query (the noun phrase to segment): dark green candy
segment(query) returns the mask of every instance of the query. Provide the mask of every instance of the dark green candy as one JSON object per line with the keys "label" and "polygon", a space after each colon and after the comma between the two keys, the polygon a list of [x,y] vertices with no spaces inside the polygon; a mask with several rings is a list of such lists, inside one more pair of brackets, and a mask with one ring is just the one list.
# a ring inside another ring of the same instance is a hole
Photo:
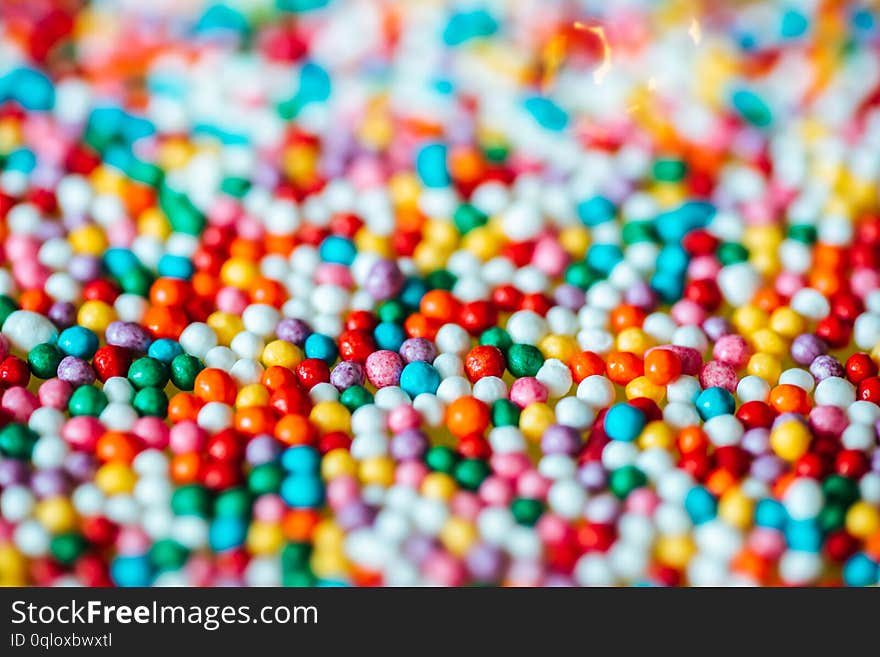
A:
{"label": "dark green candy", "polygon": [[33,447],[38,437],[36,433],[25,425],[18,423],[11,423],[0,429],[0,452],[9,457],[21,460],[26,460],[30,458]]}
{"label": "dark green candy", "polygon": [[161,539],[155,543],[151,547],[148,555],[151,562],[158,571],[172,571],[177,570],[184,565],[189,555],[189,551],[183,546],[177,542],[171,539]]}
{"label": "dark green candy", "polygon": [[154,387],[147,387],[138,391],[135,395],[132,404],[136,411],[143,416],[151,416],[163,418],[167,415],[168,400],[167,397],[162,389]]}
{"label": "dark green candy", "polygon": [[449,271],[440,269],[433,271],[426,277],[426,284],[432,289],[451,290],[455,284],[457,280],[456,276]]}
{"label": "dark green candy", "polygon": [[506,355],[507,361],[507,368],[516,378],[527,377],[534,377],[544,363],[544,358],[538,348],[532,345],[524,344],[513,344],[508,350]]}
{"label": "dark green candy", "polygon": [[544,510],[544,506],[540,500],[528,498],[515,498],[511,503],[511,511],[516,521],[520,524],[528,526],[532,526],[538,521]]}
{"label": "dark green candy", "polygon": [[747,249],[741,244],[730,242],[725,242],[718,247],[717,256],[721,264],[725,266],[748,260],[749,254]]}
{"label": "dark green candy", "polygon": [[466,234],[475,228],[485,225],[489,218],[483,213],[470,204],[463,204],[458,207],[454,213],[453,220],[456,226],[461,234]]}
{"label": "dark green candy", "polygon": [[457,463],[453,471],[453,475],[456,481],[464,488],[471,491],[477,490],[482,482],[490,474],[490,467],[486,462],[480,459],[468,458]]}
{"label": "dark green candy", "polygon": [[573,263],[567,267],[564,277],[567,283],[583,290],[586,290],[601,277],[594,271],[583,261]]}
{"label": "dark green candy", "polygon": [[647,483],[647,479],[644,473],[636,467],[631,465],[627,465],[614,470],[609,477],[609,488],[612,493],[620,499],[624,499],[634,490],[643,486]]}
{"label": "dark green candy", "polygon": [[175,515],[181,516],[188,515],[196,515],[202,517],[208,517],[211,507],[211,496],[207,490],[203,486],[196,484],[191,484],[177,488],[172,495],[171,500],[171,508]]}
{"label": "dark green candy", "polygon": [[506,352],[512,344],[512,340],[506,330],[499,327],[493,327],[483,332],[479,338],[479,343],[482,345],[494,346],[503,352]]}
{"label": "dark green candy", "polygon": [[43,343],[35,346],[28,354],[28,364],[33,374],[40,379],[49,379],[56,376],[58,366],[65,355],[56,345],[49,343]]}
{"label": "dark green candy", "polygon": [[194,387],[194,382],[196,377],[205,367],[198,358],[189,354],[178,354],[171,362],[169,370],[171,382],[179,389],[183,391],[192,391]]}
{"label": "dark green candy", "polygon": [[427,453],[425,457],[426,463],[432,470],[449,474],[452,473],[458,459],[456,453],[450,448],[443,446],[433,446]]}
{"label": "dark green candy", "polygon": [[67,566],[72,565],[87,547],[87,543],[83,536],[78,533],[71,532],[56,535],[52,538],[50,544],[50,552],[55,559],[62,564]]}
{"label": "dark green candy", "polygon": [[0,295],[0,327],[2,325],[11,313],[19,309],[17,305],[13,299],[6,295]]}
{"label": "dark green candy", "polygon": [[68,403],[68,410],[72,416],[89,416],[98,417],[108,404],[108,400],[103,391],[95,387],[83,385],[76,389],[71,396]]}
{"label": "dark green candy", "polygon": [[214,508],[215,516],[220,517],[245,517],[249,515],[251,510],[252,498],[248,490],[242,487],[229,489],[224,491],[218,495],[215,501]]}
{"label": "dark green candy", "polygon": [[255,495],[260,495],[279,492],[285,476],[283,469],[278,464],[272,463],[264,463],[253,468],[249,473],[247,483],[249,490]]}
{"label": "dark green candy", "polygon": [[154,358],[148,357],[143,357],[134,361],[131,365],[128,372],[128,378],[132,384],[137,389],[141,389],[149,387],[163,388],[168,381],[168,368],[164,363]]}
{"label": "dark green candy", "polygon": [[341,394],[339,400],[348,410],[352,412],[362,406],[372,403],[373,399],[373,395],[363,386],[355,385],[344,390]]}
{"label": "dark green candy", "polygon": [[520,411],[519,407],[509,400],[505,399],[499,399],[493,402],[491,409],[492,423],[495,427],[508,426],[519,426]]}

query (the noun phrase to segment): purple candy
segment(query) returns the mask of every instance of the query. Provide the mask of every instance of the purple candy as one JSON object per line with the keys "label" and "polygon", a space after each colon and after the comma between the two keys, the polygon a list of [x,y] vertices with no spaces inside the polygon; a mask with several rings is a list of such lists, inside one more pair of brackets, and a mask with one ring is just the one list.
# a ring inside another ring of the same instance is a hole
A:
{"label": "purple candy", "polygon": [[58,378],[69,383],[74,386],[89,385],[95,382],[96,378],[95,372],[89,363],[82,359],[72,356],[67,356],[61,360],[57,369],[57,374]]}
{"label": "purple candy", "polygon": [[404,341],[399,350],[400,354],[407,363],[418,361],[432,363],[438,354],[436,346],[429,339],[418,337],[416,338],[410,338]]}
{"label": "purple candy", "polygon": [[247,445],[245,455],[248,463],[255,466],[274,461],[282,451],[280,445],[272,436],[266,435],[255,436]]}
{"label": "purple candy", "polygon": [[71,452],[65,458],[64,467],[68,474],[77,480],[84,481],[92,479],[99,466],[94,456],[85,452]]}
{"label": "purple candy", "polygon": [[18,484],[22,485],[27,483],[29,478],[27,468],[23,462],[16,459],[8,458],[0,458],[0,487],[5,487]]}
{"label": "purple candy", "polygon": [[405,539],[402,547],[402,551],[406,558],[418,565],[430,556],[436,549],[436,544],[432,538],[420,534],[411,535]]}
{"label": "purple candy", "polygon": [[576,429],[566,426],[555,424],[548,427],[543,434],[541,438],[541,447],[544,454],[565,454],[572,455],[576,453],[581,445],[580,434]]}
{"label": "purple candy", "polygon": [[811,334],[801,334],[794,339],[791,346],[791,357],[798,365],[808,365],[814,361],[817,357],[827,352],[828,348],[826,343],[820,338]]}
{"label": "purple candy", "polygon": [[72,257],[68,266],[68,271],[72,277],[81,282],[85,282],[94,280],[100,276],[101,272],[100,259],[91,256],[79,254]]}
{"label": "purple candy", "polygon": [[760,427],[751,429],[745,432],[741,441],[741,447],[745,450],[753,455],[760,455],[767,452],[769,445],[769,432],[766,428]]}
{"label": "purple candy", "polygon": [[830,377],[843,377],[846,373],[843,367],[836,359],[831,356],[825,355],[820,355],[814,359],[810,365],[809,369],[811,373],[818,382]]}
{"label": "purple candy", "polygon": [[585,292],[575,286],[568,284],[562,284],[554,291],[554,300],[558,305],[573,311],[579,310],[585,304]]}
{"label": "purple candy", "polygon": [[341,391],[353,386],[363,384],[365,379],[365,374],[363,366],[356,362],[352,361],[342,361],[333,368],[330,374],[330,383]]}
{"label": "purple candy", "polygon": [[427,436],[421,431],[417,429],[407,429],[397,434],[391,439],[389,448],[392,456],[396,461],[402,461],[420,459],[428,449],[429,443]]}
{"label": "purple candy", "polygon": [[74,324],[76,319],[76,308],[72,303],[66,302],[56,302],[50,308],[47,314],[48,318],[60,329],[68,328]]}
{"label": "purple candy", "polygon": [[501,578],[506,561],[505,556],[499,548],[483,543],[475,545],[467,554],[465,561],[468,570],[475,579],[489,583],[497,582]]}
{"label": "purple candy", "polygon": [[405,283],[405,278],[397,264],[393,261],[383,259],[375,263],[368,272],[363,287],[375,300],[384,300],[392,298],[401,291]]}
{"label": "purple candy", "polygon": [[284,318],[278,324],[276,328],[276,336],[280,339],[290,342],[299,346],[303,345],[305,341],[313,331],[311,329],[308,324],[301,320],[296,318]]}
{"label": "purple candy", "polygon": [[151,342],[151,338],[148,332],[137,323],[131,322],[115,321],[109,324],[105,332],[105,337],[108,344],[131,349],[140,352],[146,352]]}
{"label": "purple candy", "polygon": [[69,484],[66,475],[61,469],[52,469],[38,470],[32,475],[30,485],[32,490],[38,499],[43,499],[61,496],[66,494],[69,489]]}
{"label": "purple candy", "polygon": [[703,322],[702,327],[703,330],[711,341],[716,341],[724,336],[732,333],[733,331],[731,324],[727,319],[720,317],[709,317]]}
{"label": "purple candy", "polygon": [[586,488],[590,491],[596,491],[602,489],[606,483],[607,477],[604,469],[600,463],[596,461],[590,461],[582,466],[577,473],[577,480]]}
{"label": "purple candy", "polygon": [[637,307],[644,310],[651,310],[657,306],[657,294],[651,289],[649,285],[641,280],[630,287],[625,291],[624,298],[626,303]]}
{"label": "purple candy", "polygon": [[787,468],[786,464],[779,458],[773,455],[768,454],[757,457],[752,463],[750,470],[751,475],[755,478],[766,483],[770,483],[776,480]]}
{"label": "purple candy", "polygon": [[375,511],[361,501],[356,501],[347,504],[336,512],[335,520],[345,531],[349,531],[370,525],[375,517]]}

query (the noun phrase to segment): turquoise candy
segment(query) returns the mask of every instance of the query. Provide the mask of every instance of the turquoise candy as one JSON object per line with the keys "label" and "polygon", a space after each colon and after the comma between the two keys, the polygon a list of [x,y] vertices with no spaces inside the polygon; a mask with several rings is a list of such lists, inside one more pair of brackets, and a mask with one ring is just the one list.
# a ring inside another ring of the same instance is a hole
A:
{"label": "turquoise candy", "polygon": [[744,120],[757,127],[765,127],[771,124],[773,118],[770,109],[763,99],[753,92],[749,90],[742,89],[733,93],[731,100],[733,106]]}
{"label": "turquoise candy", "polygon": [[279,10],[294,13],[301,13],[318,9],[325,7],[329,2],[329,0],[276,0],[276,6]]}
{"label": "turquoise candy", "polygon": [[164,254],[160,259],[157,266],[158,274],[163,277],[175,278],[187,280],[193,275],[195,269],[191,261],[187,257],[168,254]]}
{"label": "turquoise candy", "polygon": [[331,235],[324,239],[319,248],[319,254],[322,260],[325,262],[347,265],[351,265],[355,258],[357,253],[355,246],[350,240],[339,236]]}
{"label": "turquoise candy", "polygon": [[243,34],[248,32],[249,28],[246,18],[232,8],[224,4],[214,4],[203,13],[194,30],[199,33],[207,33],[219,31],[226,32],[233,32]]}
{"label": "turquoise candy", "polygon": [[688,201],[674,209],[660,214],[655,219],[656,232],[663,242],[670,243],[679,243],[686,234],[695,229],[706,227],[716,213],[715,207],[710,203],[702,201]]}
{"label": "turquoise candy", "polygon": [[443,41],[450,46],[456,46],[476,38],[482,38],[490,36],[498,30],[498,22],[486,10],[476,9],[478,10],[458,12],[452,15],[447,23],[443,33]]}
{"label": "turquoise candy", "polygon": [[587,265],[593,270],[606,276],[610,274],[614,267],[623,260],[623,253],[619,246],[611,244],[594,244],[589,249],[587,253],[586,260]]}
{"label": "turquoise candy", "polygon": [[27,110],[36,111],[46,111],[53,108],[55,100],[55,92],[51,81],[42,72],[26,67],[22,67],[12,70],[0,79],[0,101],[4,102],[10,100],[16,101]]}
{"label": "turquoise candy", "polygon": [[160,187],[159,200],[160,207],[168,219],[171,226],[175,231],[197,236],[201,235],[206,223],[206,218],[193,204],[186,195],[175,191],[166,185]]}
{"label": "turquoise candy", "polygon": [[113,581],[120,587],[145,587],[150,585],[153,575],[147,555],[140,555],[138,556],[120,556],[114,559],[110,568],[110,574]]}
{"label": "turquoise candy", "polygon": [[583,224],[591,227],[613,220],[615,215],[615,205],[609,200],[601,196],[597,196],[580,202],[577,207],[577,214]]}
{"label": "turquoise candy", "polygon": [[555,131],[559,131],[563,130],[567,127],[569,119],[567,113],[552,101],[542,96],[534,96],[524,100],[524,107],[541,126],[548,130]]}
{"label": "turquoise candy", "polygon": [[423,183],[430,188],[447,187],[450,183],[450,178],[447,167],[447,147],[440,143],[432,143],[423,147],[418,153],[416,160],[416,170]]}
{"label": "turquoise candy", "polygon": [[244,520],[234,517],[219,517],[212,520],[209,530],[209,540],[211,547],[214,551],[221,551],[230,549],[242,545],[245,541],[247,533],[247,524]]}
{"label": "turquoise candy", "polygon": [[31,150],[24,148],[19,148],[8,155],[3,167],[6,170],[13,170],[25,173],[29,173],[35,169],[37,163],[35,154]]}
{"label": "turquoise candy", "polygon": [[136,255],[128,249],[118,247],[114,247],[107,250],[103,256],[103,262],[104,266],[111,275],[118,278],[139,267],[140,262]]}

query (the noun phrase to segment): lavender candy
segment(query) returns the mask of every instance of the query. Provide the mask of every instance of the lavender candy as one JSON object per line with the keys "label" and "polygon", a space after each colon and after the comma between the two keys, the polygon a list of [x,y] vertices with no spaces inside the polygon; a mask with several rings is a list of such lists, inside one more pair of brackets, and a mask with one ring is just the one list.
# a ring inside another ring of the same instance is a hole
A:
{"label": "lavender candy", "polygon": [[397,461],[416,460],[422,458],[429,446],[429,441],[426,435],[421,431],[417,429],[407,429],[393,436],[390,442],[389,449],[392,457]]}
{"label": "lavender candy", "polygon": [[430,341],[425,338],[418,337],[416,338],[410,338],[404,341],[399,350],[399,352],[405,362],[409,363],[417,361],[432,363],[438,354],[436,346]]}
{"label": "lavender candy", "polygon": [[76,318],[76,308],[72,303],[66,302],[56,302],[50,308],[47,314],[48,318],[60,329],[64,329],[74,325]]}
{"label": "lavender candy", "polygon": [[363,287],[373,298],[380,301],[392,298],[401,291],[405,283],[405,278],[398,266],[394,261],[382,259],[376,262],[368,271]]}
{"label": "lavender candy", "polygon": [[822,355],[815,358],[810,365],[809,369],[811,373],[818,382],[830,377],[843,377],[845,373],[843,366],[833,357],[826,355]]}
{"label": "lavender candy", "polygon": [[576,453],[581,444],[580,436],[577,430],[571,427],[555,424],[548,427],[543,434],[541,438],[541,448],[544,454],[565,454],[572,455]]}
{"label": "lavender candy", "polygon": [[342,361],[333,368],[330,374],[330,383],[341,391],[353,386],[363,384],[365,379],[365,372],[363,366],[356,362],[352,361]]}
{"label": "lavender candy", "polygon": [[108,325],[105,334],[107,344],[131,349],[142,353],[146,352],[151,342],[151,338],[148,332],[142,327],[136,323],[132,322],[114,321]]}
{"label": "lavender candy", "polygon": [[278,324],[276,328],[276,335],[279,339],[287,341],[301,347],[309,336],[313,332],[307,323],[297,318],[284,318]]}
{"label": "lavender candy", "polygon": [[90,385],[94,383],[96,379],[96,375],[91,365],[85,360],[72,356],[67,356],[61,360],[57,369],[57,374],[58,378],[71,384],[76,387],[84,385]]}
{"label": "lavender candy", "polygon": [[803,334],[796,337],[792,343],[790,352],[793,360],[800,365],[808,365],[814,361],[817,357],[827,352],[828,348],[826,343],[820,338],[811,334]]}

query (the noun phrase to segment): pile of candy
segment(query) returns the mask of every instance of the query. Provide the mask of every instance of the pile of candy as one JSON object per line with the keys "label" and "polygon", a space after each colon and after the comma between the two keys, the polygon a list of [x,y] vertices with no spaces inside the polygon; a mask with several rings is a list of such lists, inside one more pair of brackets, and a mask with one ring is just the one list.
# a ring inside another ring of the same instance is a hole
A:
{"label": "pile of candy", "polygon": [[750,3],[364,0],[94,2],[33,0],[0,6],[0,584],[167,585],[876,585],[880,579],[880,200],[880,30],[867,3],[813,0]]}

